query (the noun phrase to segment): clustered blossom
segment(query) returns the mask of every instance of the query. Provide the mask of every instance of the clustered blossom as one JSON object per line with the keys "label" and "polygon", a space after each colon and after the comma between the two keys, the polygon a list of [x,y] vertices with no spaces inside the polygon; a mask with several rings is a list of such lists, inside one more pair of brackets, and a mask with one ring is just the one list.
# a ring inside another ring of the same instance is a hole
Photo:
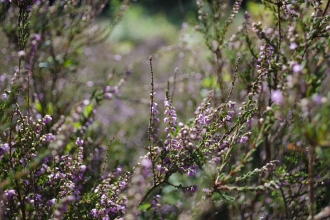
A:
{"label": "clustered blossom", "polygon": [[84,174],[86,170],[86,166],[83,164],[83,147],[79,147],[78,152],[76,158],[72,158],[66,155],[61,156],[60,161],[60,166],[54,168],[55,170],[48,177],[50,182],[53,182],[53,184],[60,184],[60,189],[59,193],[60,197],[74,196],[75,198],[79,200],[81,195],[81,188],[82,190],[81,184],[83,180]]}
{"label": "clustered blossom", "polygon": [[116,181],[112,181],[118,173],[118,169],[116,172],[108,174],[99,185],[95,187],[93,191],[96,196],[97,194],[98,202],[94,208],[90,210],[90,215],[95,218],[102,219],[112,219],[117,216],[121,216],[126,213],[127,205],[127,196],[121,196],[121,193],[127,188],[128,180],[128,172],[122,176]]}
{"label": "clustered blossom", "polygon": [[158,116],[160,112],[159,112],[157,108],[158,104],[154,102],[153,104],[152,102],[151,112],[152,110],[152,120],[153,126],[152,124],[151,129],[150,133],[151,132],[150,136],[153,142],[156,142],[158,138],[159,134],[159,130],[158,125],[159,127],[160,120]]}
{"label": "clustered blossom", "polygon": [[177,117],[175,109],[171,104],[169,100],[165,100],[164,102],[165,106],[166,109],[164,113],[167,116],[164,118],[164,122],[168,124],[169,126],[165,128],[165,132],[169,135],[167,135],[169,139],[170,136],[169,136],[171,132],[175,132],[176,130],[176,123]]}

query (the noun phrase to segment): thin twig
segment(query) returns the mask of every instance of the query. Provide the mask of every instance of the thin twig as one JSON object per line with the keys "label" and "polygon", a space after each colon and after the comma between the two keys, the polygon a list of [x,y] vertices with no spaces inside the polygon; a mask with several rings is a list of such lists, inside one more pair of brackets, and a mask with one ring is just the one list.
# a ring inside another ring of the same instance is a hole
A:
{"label": "thin twig", "polygon": [[314,195],[313,190],[314,178],[313,173],[314,155],[314,146],[310,145],[309,148],[308,152],[309,162],[309,170],[308,168],[309,174],[308,172],[309,178],[308,184],[309,204],[310,202],[309,210],[309,214],[312,220],[314,219],[314,208],[313,210],[314,202]]}
{"label": "thin twig", "polygon": [[153,109],[154,105],[154,75],[152,63],[152,56],[150,56],[149,60],[150,64],[151,78],[151,84],[150,103],[150,114],[148,130],[148,136],[149,148],[150,160],[152,164],[152,173],[153,171],[154,184],[156,184],[155,166],[153,161],[152,152],[153,142],[151,137],[152,135],[152,130],[154,126],[154,113]]}

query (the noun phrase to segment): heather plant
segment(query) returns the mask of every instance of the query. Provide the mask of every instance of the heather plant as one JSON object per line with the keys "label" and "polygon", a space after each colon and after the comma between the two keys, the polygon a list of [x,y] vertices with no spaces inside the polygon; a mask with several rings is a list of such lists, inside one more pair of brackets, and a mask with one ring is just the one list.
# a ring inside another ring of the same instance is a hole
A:
{"label": "heather plant", "polygon": [[[194,28],[203,34],[209,54],[207,65],[212,68],[202,68],[203,83],[210,91],[206,94],[196,90],[196,100],[203,99],[192,115],[181,116],[175,105],[180,97],[175,92],[176,84],[180,78],[176,69],[174,77],[168,81],[164,92],[157,90],[155,72],[162,71],[154,68],[153,57],[149,57],[150,75],[149,120],[146,129],[146,146],[137,146],[143,156],[130,167],[113,163],[116,159],[111,156],[112,141],[104,148],[98,122],[93,122],[98,108],[106,99],[116,98],[129,73],[116,83],[110,76],[103,87],[88,91],[80,87],[77,79],[73,78],[78,70],[82,47],[87,44],[96,43],[107,34],[108,29],[101,29],[94,36],[96,29],[91,23],[106,1],[1,1],[0,20],[10,49],[14,52],[7,56],[2,68],[14,74],[1,74],[2,101],[0,108],[1,133],[0,152],[0,215],[6,219],[193,219],[323,219],[330,216],[329,136],[330,94],[327,87],[329,70],[329,2],[315,1],[262,1],[259,6],[264,13],[254,16],[240,11],[242,1],[236,1],[230,10],[226,2],[197,0],[197,4],[200,23]],[[226,33],[239,14],[244,14],[237,32],[231,36]],[[75,88],[77,92],[72,95],[66,91]],[[127,2],[123,2],[120,8],[125,11]],[[129,160],[134,155],[125,155]],[[183,43],[181,49],[188,49]],[[163,97],[162,106],[159,97]]]}

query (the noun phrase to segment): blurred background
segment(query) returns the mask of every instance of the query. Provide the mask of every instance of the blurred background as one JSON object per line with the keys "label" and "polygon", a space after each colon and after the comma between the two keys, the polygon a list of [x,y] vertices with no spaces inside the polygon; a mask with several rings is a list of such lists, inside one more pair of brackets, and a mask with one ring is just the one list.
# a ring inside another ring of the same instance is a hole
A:
{"label": "blurred background", "polygon": [[[198,9],[195,0],[173,0],[165,1],[145,0],[143,1],[133,1],[122,19],[115,27],[106,41],[92,47],[85,47],[85,58],[83,71],[83,77],[89,85],[103,84],[105,77],[110,76],[119,79],[129,71],[130,75],[115,100],[107,103],[99,109],[102,117],[97,120],[108,129],[102,130],[106,132],[110,129],[110,135],[116,138],[113,143],[113,151],[118,150],[118,158],[124,159],[124,154],[120,153],[124,149],[139,149],[135,159],[144,154],[142,146],[146,146],[149,111],[149,97],[151,76],[150,71],[149,57],[153,55],[153,63],[156,97],[155,101],[159,104],[162,122],[163,103],[168,80],[170,84],[170,90],[174,98],[173,102],[178,112],[179,121],[186,123],[208,92],[214,85],[214,78],[212,78],[211,55],[205,44],[203,34],[194,28],[199,25],[198,16]],[[98,18],[97,23],[106,27],[111,17],[121,1],[112,1]],[[244,10],[256,8],[257,4],[251,1],[248,5],[245,0],[244,5],[228,32],[228,36],[232,35],[242,23]],[[232,0],[228,2],[229,6],[233,4]],[[124,164],[129,163],[125,160]]]}

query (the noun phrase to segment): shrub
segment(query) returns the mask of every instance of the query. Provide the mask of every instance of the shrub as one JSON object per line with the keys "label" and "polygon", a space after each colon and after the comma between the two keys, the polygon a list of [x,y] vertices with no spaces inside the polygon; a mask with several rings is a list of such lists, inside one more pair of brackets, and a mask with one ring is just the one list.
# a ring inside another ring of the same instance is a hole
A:
{"label": "shrub", "polygon": [[[0,187],[1,197],[0,214],[3,219],[172,219],[322,219],[330,216],[329,136],[330,96],[327,86],[329,69],[329,2],[315,1],[262,1],[258,7],[265,12],[252,16],[245,12],[237,32],[231,36],[226,34],[239,12],[242,1],[237,0],[228,14],[228,4],[223,2],[197,0],[199,24],[194,28],[203,34],[209,54],[207,68],[194,70],[202,72],[201,91],[192,90],[197,98],[202,94],[204,99],[193,114],[182,116],[186,109],[178,111],[173,103],[177,78],[168,81],[163,107],[159,105],[152,56],[149,61],[151,75],[150,114],[145,146],[137,146],[144,153],[134,167],[111,163],[111,149],[103,146],[100,129],[94,119],[97,107],[106,99],[119,98],[118,92],[129,74],[124,75],[117,83],[110,78],[92,91],[81,87],[77,74],[83,46],[103,41],[111,29],[98,29],[92,23],[107,1],[1,1],[0,13],[3,35],[8,40],[8,47],[2,50],[6,55],[1,68],[1,81],[2,101],[0,107],[1,133],[0,138]],[[129,2],[123,1],[112,23],[119,21]],[[180,49],[190,49],[184,43]],[[128,161],[133,155],[124,155]],[[210,91],[203,96],[205,89]]]}

